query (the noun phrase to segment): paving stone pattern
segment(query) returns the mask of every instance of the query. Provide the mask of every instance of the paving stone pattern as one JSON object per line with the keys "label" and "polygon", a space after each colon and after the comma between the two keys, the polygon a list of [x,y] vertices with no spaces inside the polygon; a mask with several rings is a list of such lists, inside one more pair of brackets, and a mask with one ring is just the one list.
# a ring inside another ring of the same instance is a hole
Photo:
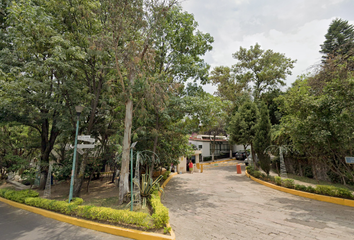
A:
{"label": "paving stone pattern", "polygon": [[354,239],[354,208],[340,205],[313,200],[293,195],[272,189],[255,182],[245,176],[243,166],[241,175],[236,175],[236,162],[232,165],[205,169],[204,173],[184,174],[176,175],[167,185],[165,189],[165,196],[162,200],[163,204],[169,208],[170,216],[170,223],[176,235],[176,240],[225,239],[315,239]]}

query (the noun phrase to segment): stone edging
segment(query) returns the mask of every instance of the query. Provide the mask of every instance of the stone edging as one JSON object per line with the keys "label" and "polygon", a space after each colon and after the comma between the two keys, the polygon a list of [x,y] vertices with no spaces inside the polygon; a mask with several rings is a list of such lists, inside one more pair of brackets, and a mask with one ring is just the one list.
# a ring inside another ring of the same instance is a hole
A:
{"label": "stone edging", "polygon": [[[34,207],[19,203],[0,197],[0,201],[8,204],[14,207],[20,208],[37,214],[63,222],[69,223],[78,226],[102,232],[134,239],[149,240],[175,240],[175,235],[172,229],[172,227],[170,232],[171,236],[155,233],[119,227],[107,224],[104,224],[82,219],[77,218],[54,212],[39,208]],[[174,173],[169,176],[161,187],[164,188],[171,178],[178,173]],[[168,222],[165,227],[171,227]],[[161,193],[158,194],[161,196]]]}
{"label": "stone edging", "polygon": [[347,199],[334,197],[327,196],[311,193],[306,192],[293,189],[291,189],[279,186],[263,181],[252,176],[248,174],[247,169],[245,172],[246,176],[259,183],[271,188],[284,192],[299,196],[316,200],[326,202],[342,205],[347,206],[354,207],[354,200]]}

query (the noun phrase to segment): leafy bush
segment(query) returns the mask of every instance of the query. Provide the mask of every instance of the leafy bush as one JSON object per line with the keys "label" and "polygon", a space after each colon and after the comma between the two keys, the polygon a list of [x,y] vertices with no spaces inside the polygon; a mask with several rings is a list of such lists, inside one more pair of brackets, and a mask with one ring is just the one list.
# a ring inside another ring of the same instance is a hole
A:
{"label": "leafy bush", "polygon": [[166,180],[169,176],[171,172],[170,171],[166,171],[163,175],[163,180]]}
{"label": "leafy bush", "polygon": [[131,211],[127,209],[123,210],[118,210],[110,208],[104,207],[98,207],[90,205],[85,205],[81,206],[77,206],[76,211],[76,215],[82,217],[95,220],[103,221],[107,221],[134,225],[148,229],[152,228],[153,226],[151,223],[151,217],[147,213],[137,212]]}
{"label": "leafy bush", "polygon": [[295,187],[294,187],[296,190],[305,191],[307,190],[307,187],[304,185],[295,184]]}
{"label": "leafy bush", "polygon": [[293,189],[295,184],[293,179],[283,179],[282,182],[282,186],[286,187],[287,188],[291,188]]}
{"label": "leafy bush", "polygon": [[74,198],[73,197],[71,203],[75,203],[76,205],[80,205],[85,201],[81,198],[77,197]]}
{"label": "leafy bush", "polygon": [[31,197],[38,197],[39,195],[36,191],[30,190],[23,190],[19,191],[7,189],[0,195],[7,199],[15,201],[20,203],[24,203],[26,198]]}
{"label": "leafy bush", "polygon": [[353,199],[354,197],[351,191],[347,189],[343,188],[337,188],[337,193],[338,197],[340,197],[344,198]]}
{"label": "leafy bush", "polygon": [[268,176],[269,182],[274,183],[275,183],[275,177],[270,175]]}
{"label": "leafy bush", "polygon": [[268,181],[268,178],[267,174],[263,173],[261,173],[261,179]]}
{"label": "leafy bush", "polygon": [[274,177],[274,178],[276,185],[281,186],[282,184],[282,182],[281,177],[277,176]]}
{"label": "leafy bush", "polygon": [[246,166],[246,169],[248,173],[252,176],[254,176],[254,170],[253,166]]}
{"label": "leafy bush", "polygon": [[315,193],[329,196],[336,196],[336,191],[335,187],[331,186],[321,185],[317,185],[315,189]]}
{"label": "leafy bush", "polygon": [[169,216],[168,209],[162,204],[159,196],[157,191],[154,191],[152,195],[151,194],[150,202],[153,209],[153,212],[152,217],[154,221],[154,224],[156,228],[161,228],[166,225],[169,220]]}
{"label": "leafy bush", "polygon": [[123,224],[131,224],[147,229],[154,227],[151,223],[151,217],[146,213],[137,212],[133,212],[128,210],[119,210],[103,207],[98,207],[91,205],[87,205],[79,206],[78,203],[82,203],[80,198],[77,198],[69,203],[66,201],[59,201],[40,198],[26,198],[25,203],[28,205],[41,208],[58,212],[68,215],[72,215],[94,220],[106,221],[115,222]]}
{"label": "leafy bush", "polygon": [[262,174],[261,173],[260,171],[253,171],[253,176],[256,178],[260,178]]}
{"label": "leafy bush", "polygon": [[315,188],[314,188],[311,186],[307,186],[307,187],[306,191],[311,193],[315,193]]}

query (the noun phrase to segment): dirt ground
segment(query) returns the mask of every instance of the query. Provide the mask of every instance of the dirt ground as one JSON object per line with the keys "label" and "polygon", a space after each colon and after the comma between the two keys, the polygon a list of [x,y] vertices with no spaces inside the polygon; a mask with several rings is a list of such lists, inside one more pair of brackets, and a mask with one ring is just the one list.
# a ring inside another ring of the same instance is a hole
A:
{"label": "dirt ground", "polygon": [[[89,185],[89,191],[87,192],[87,180],[84,181],[80,195],[81,199],[82,197],[85,202],[91,202],[96,199],[100,199],[113,198],[118,196],[118,189],[114,184],[110,183],[110,178],[102,178],[100,179],[91,181]],[[68,179],[67,181],[63,181],[55,183],[51,186],[51,199],[62,200],[68,199],[70,187],[70,182]],[[12,186],[14,185],[4,182],[0,186],[0,188],[14,187]],[[37,190],[42,198],[44,191],[33,188],[33,190]]]}

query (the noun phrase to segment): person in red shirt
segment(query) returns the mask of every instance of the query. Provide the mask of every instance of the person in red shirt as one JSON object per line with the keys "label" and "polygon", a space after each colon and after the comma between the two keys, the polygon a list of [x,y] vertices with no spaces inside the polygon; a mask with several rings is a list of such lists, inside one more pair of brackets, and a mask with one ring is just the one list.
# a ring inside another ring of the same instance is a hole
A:
{"label": "person in red shirt", "polygon": [[189,170],[192,175],[193,172],[193,164],[191,160],[189,162]]}

